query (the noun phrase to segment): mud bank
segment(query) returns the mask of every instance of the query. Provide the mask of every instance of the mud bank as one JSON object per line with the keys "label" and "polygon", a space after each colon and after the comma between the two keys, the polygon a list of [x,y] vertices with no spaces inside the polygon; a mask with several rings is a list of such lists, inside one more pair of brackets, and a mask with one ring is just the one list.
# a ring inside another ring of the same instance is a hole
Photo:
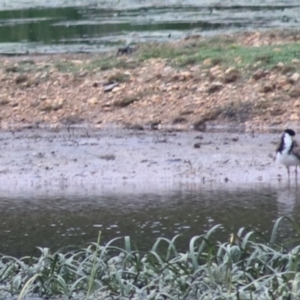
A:
{"label": "mud bank", "polygon": [[0,177],[1,185],[0,192],[21,193],[39,189],[45,192],[59,190],[66,190],[75,192],[84,189],[104,190],[121,189],[134,185],[137,189],[148,190],[161,188],[176,184],[192,184],[236,186],[261,183],[276,184],[280,181],[287,181],[287,176],[285,168],[274,164],[272,157],[279,134],[272,134],[175,132],[111,130],[92,130],[76,129],[55,131],[40,129],[32,130],[23,130],[19,132],[1,132],[1,157]]}

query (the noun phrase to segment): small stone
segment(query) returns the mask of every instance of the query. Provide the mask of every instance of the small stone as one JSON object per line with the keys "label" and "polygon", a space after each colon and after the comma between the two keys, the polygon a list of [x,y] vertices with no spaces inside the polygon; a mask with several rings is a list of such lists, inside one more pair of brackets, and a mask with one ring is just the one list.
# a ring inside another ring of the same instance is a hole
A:
{"label": "small stone", "polygon": [[293,74],[290,78],[293,82],[297,82],[299,80],[300,76],[300,74],[296,72],[296,73]]}
{"label": "small stone", "polygon": [[138,124],[128,124],[130,125],[126,125],[125,128],[131,130],[143,131],[144,129],[144,127],[142,125]]}
{"label": "small stone", "polygon": [[188,110],[184,110],[180,112],[180,115],[190,115],[194,113],[194,110],[190,110],[186,109]]}
{"label": "small stone", "polygon": [[237,71],[237,69],[232,67],[230,67],[225,70],[225,74],[229,74],[233,72]]}
{"label": "small stone", "polygon": [[104,92],[109,92],[113,90],[114,88],[118,86],[118,83],[111,83],[113,84],[109,84],[104,87]]}
{"label": "small stone", "polygon": [[270,111],[271,116],[279,116],[285,113],[285,110],[278,108],[272,108]]}
{"label": "small stone", "polygon": [[62,101],[54,101],[52,104],[52,109],[53,111],[57,111],[63,108],[63,104],[64,105]]}
{"label": "small stone", "polygon": [[295,98],[300,97],[300,89],[299,87],[296,87],[292,88],[289,92],[289,96],[293,98]]}
{"label": "small stone", "polygon": [[205,131],[206,127],[206,124],[204,119],[200,119],[200,120],[194,123],[193,125],[195,130],[201,131]]}
{"label": "small stone", "polygon": [[13,102],[9,105],[12,107],[18,107],[18,102]]}
{"label": "small stone", "polygon": [[149,125],[151,130],[158,130],[161,122],[160,120],[158,121],[151,121]]}
{"label": "small stone", "polygon": [[241,64],[242,62],[242,57],[238,56],[239,57],[235,57],[234,60],[236,63]]}
{"label": "small stone", "polygon": [[177,74],[173,74],[171,78],[171,81],[178,81],[180,77],[179,74],[175,73]]}
{"label": "small stone", "polygon": [[0,105],[3,106],[8,104],[10,102],[6,99],[0,99]]}
{"label": "small stone", "polygon": [[[289,66],[285,66],[281,69],[281,73],[284,74],[286,74],[291,73],[295,71],[295,70],[294,66],[287,65]],[[290,75],[292,74],[288,74]]]}
{"label": "small stone", "polygon": [[195,143],[194,146],[194,148],[200,148],[201,147],[201,143]]}
{"label": "small stone", "polygon": [[194,139],[198,139],[202,140],[203,138],[203,136],[201,135],[196,136]]}
{"label": "small stone", "polygon": [[[290,81],[291,82],[290,78],[289,78],[285,76],[282,77],[277,80],[277,84],[276,85],[277,87],[282,89],[282,90],[286,91],[290,90],[291,86],[291,85]],[[276,81],[274,80],[276,79],[272,80],[272,81]]]}
{"label": "small stone", "polygon": [[203,66],[208,66],[212,65],[212,59],[210,58],[208,58],[203,61]]}
{"label": "small stone", "polygon": [[224,83],[228,83],[235,82],[239,77],[240,79],[240,73],[237,69],[230,67],[232,68],[228,68],[225,72],[223,80]]}
{"label": "small stone", "polygon": [[219,91],[223,88],[223,84],[219,82],[214,82],[216,83],[212,83],[207,89],[208,94],[209,93],[213,93]]}
{"label": "small stone", "polygon": [[116,99],[113,103],[112,102],[113,106],[120,107],[125,107],[139,100],[138,98],[134,97],[127,97],[129,96],[125,97],[121,99]]}
{"label": "small stone", "polygon": [[48,74],[49,73],[45,72],[41,74],[40,78],[43,79],[47,79],[48,75]]}
{"label": "small stone", "polygon": [[219,78],[223,77],[224,72],[223,71],[219,65],[212,67],[209,72],[210,72],[211,77],[215,78]]}
{"label": "small stone", "polygon": [[255,80],[256,81],[264,77],[267,77],[265,76],[269,73],[261,69],[260,69],[258,70],[252,75],[251,79]]}
{"label": "small stone", "polygon": [[[277,79],[278,75],[276,74],[269,74],[271,75],[267,78],[272,82],[275,81]],[[285,81],[286,79],[286,77],[282,77],[284,78]],[[281,79],[282,81],[282,78]]]}
{"label": "small stone", "polygon": [[173,119],[172,124],[176,124],[185,123],[187,122],[187,119],[183,117],[177,117]]}
{"label": "small stone", "polygon": [[300,60],[299,59],[295,58],[290,61],[294,64],[296,64],[300,62]]}
{"label": "small stone", "polygon": [[292,115],[291,113],[290,120],[293,121],[298,121],[299,119],[299,115],[297,113],[293,113]]}
{"label": "small stone", "polygon": [[63,107],[63,104],[61,103],[55,102],[57,101],[52,101],[49,99],[44,102],[43,103],[40,107],[40,110],[46,112],[55,111],[53,110],[58,110]]}
{"label": "small stone", "polygon": [[18,75],[15,79],[15,82],[18,84],[26,82],[28,80],[28,76],[24,74],[22,74]]}
{"label": "small stone", "polygon": [[89,99],[88,99],[87,103],[91,105],[94,105],[98,103],[98,101],[97,97],[93,97]]}
{"label": "small stone", "polygon": [[291,88],[291,84],[287,83],[285,85],[284,83],[281,87],[283,91],[289,91]]}
{"label": "small stone", "polygon": [[78,75],[78,77],[84,77],[88,75],[88,72],[86,71],[81,71]]}
{"label": "small stone", "polygon": [[122,87],[118,86],[117,86],[113,88],[112,91],[113,93],[117,93],[119,91],[123,89]]}
{"label": "small stone", "polygon": [[180,81],[184,81],[192,78],[192,76],[191,72],[187,71],[184,72],[183,71],[180,75],[180,79],[179,77]]}
{"label": "small stone", "polygon": [[273,91],[275,88],[274,84],[270,83],[265,83],[267,84],[262,84],[259,89],[259,92],[266,93]]}
{"label": "small stone", "polygon": [[295,101],[293,106],[296,108],[299,108],[300,106],[300,100],[299,99]]}
{"label": "small stone", "polygon": [[107,154],[103,155],[100,155],[99,158],[105,160],[110,161],[111,160],[115,160],[116,158],[117,157],[113,154]]}

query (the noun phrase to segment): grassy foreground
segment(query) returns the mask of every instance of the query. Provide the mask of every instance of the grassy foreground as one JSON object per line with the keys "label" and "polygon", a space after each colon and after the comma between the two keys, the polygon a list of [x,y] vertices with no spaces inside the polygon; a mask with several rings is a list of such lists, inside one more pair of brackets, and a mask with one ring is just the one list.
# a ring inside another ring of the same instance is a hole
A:
{"label": "grassy foreground", "polygon": [[186,253],[179,253],[176,249],[176,236],[171,240],[160,237],[146,254],[133,250],[129,236],[124,238],[124,248],[114,247],[115,238],[103,247],[100,242],[100,234],[97,242],[91,244],[85,249],[66,253],[59,251],[53,254],[46,248],[40,249],[41,253],[40,257],[26,257],[19,259],[1,254],[0,261],[0,299],[8,299],[12,297],[19,299],[36,297],[44,299],[182,299],[300,299],[300,272],[299,255],[300,245],[287,248],[276,244],[276,236],[279,226],[283,219],[287,219],[293,226],[296,233],[300,233],[299,228],[291,219],[281,218],[275,222],[269,241],[263,243],[257,242],[257,233],[252,231],[248,232],[243,228],[238,231],[236,240],[224,243],[213,243],[213,234],[220,226],[214,226],[206,234],[194,237],[190,240],[189,249]]}

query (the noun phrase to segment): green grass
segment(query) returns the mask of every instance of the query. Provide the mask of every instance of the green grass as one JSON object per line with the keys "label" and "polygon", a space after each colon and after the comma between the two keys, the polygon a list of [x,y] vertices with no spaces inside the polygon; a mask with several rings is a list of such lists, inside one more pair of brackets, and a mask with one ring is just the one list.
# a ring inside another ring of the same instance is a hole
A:
{"label": "green grass", "polygon": [[77,72],[80,70],[81,66],[69,61],[65,60],[57,60],[53,62],[53,65],[54,67],[57,71],[65,73],[68,72],[72,73]]}
{"label": "green grass", "polygon": [[287,64],[292,64],[292,59],[296,58],[300,58],[300,43],[289,43],[281,45],[276,45],[256,47],[248,47],[239,45],[232,40],[212,39],[211,40],[201,41],[175,47],[170,44],[155,44],[141,47],[139,51],[139,58],[142,60],[146,60],[152,58],[163,58],[168,60],[178,66],[183,67],[192,64],[200,64],[207,59],[212,59],[212,65],[219,63],[228,66],[234,66],[242,68],[250,68],[256,65],[267,68],[275,65],[280,62]]}
{"label": "green grass", "polygon": [[118,57],[110,55],[105,55],[101,56],[101,55],[98,57],[93,59],[88,63],[84,64],[84,69],[91,71],[97,70],[99,71],[103,71],[115,68],[126,69],[133,69],[139,66],[140,64],[138,61],[134,60],[128,60],[123,57]]}
{"label": "green grass", "polygon": [[159,238],[148,252],[142,252],[134,250],[129,236],[125,237],[123,249],[114,245],[118,238],[112,240],[105,245],[100,244],[100,233],[96,243],[91,243],[87,248],[69,252],[59,251],[52,254],[48,248],[40,248],[40,257],[26,257],[19,259],[10,256],[0,255],[0,299],[32,297],[63,299],[207,299],[300,299],[300,250],[299,241],[284,245],[277,243],[277,237],[282,221],[289,221],[299,237],[300,231],[298,227],[290,218],[280,218],[275,222],[272,233],[268,239],[263,238],[260,233],[246,230],[242,228],[237,232],[235,241],[225,242],[215,242],[214,233],[222,227],[218,225],[212,227],[207,233],[191,238],[187,252],[178,252],[176,245],[177,235],[171,240],[164,238]]}
{"label": "green grass", "polygon": [[93,72],[103,71],[115,68],[124,69],[133,69],[138,67],[145,61],[154,58],[161,58],[165,59],[172,65],[183,68],[190,65],[197,64],[202,64],[204,60],[211,59],[211,64],[206,65],[209,67],[218,64],[225,66],[234,66],[240,69],[252,70],[258,68],[270,68],[281,62],[285,64],[291,72],[299,68],[300,64],[291,63],[294,58],[300,59],[300,43],[287,43],[280,45],[273,45],[256,47],[239,45],[237,41],[233,38],[214,37],[202,40],[198,40],[178,43],[148,43],[137,46],[137,50],[128,55],[117,56],[116,53],[102,54],[91,57],[87,60],[83,59],[81,63],[76,63],[71,60],[61,59],[55,59],[52,61],[47,61],[44,66],[33,61],[29,60],[10,65],[5,67],[6,72],[25,72],[46,71],[53,67],[62,72],[66,72],[77,73],[83,71]]}
{"label": "green grass", "polygon": [[9,65],[5,66],[1,66],[4,67],[5,72],[10,73],[28,73],[33,72],[40,71],[40,72],[48,70],[49,66],[48,65],[44,65],[42,68],[35,63],[34,60],[28,59],[23,59],[25,60],[18,62],[20,63],[13,63]]}

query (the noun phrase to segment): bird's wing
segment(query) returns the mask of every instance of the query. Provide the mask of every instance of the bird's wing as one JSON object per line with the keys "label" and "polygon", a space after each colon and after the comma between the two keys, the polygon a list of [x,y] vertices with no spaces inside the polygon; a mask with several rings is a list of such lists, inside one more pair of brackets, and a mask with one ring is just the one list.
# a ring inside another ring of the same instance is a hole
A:
{"label": "bird's wing", "polygon": [[282,147],[281,144],[282,146],[282,142],[281,141],[277,143],[276,146],[275,151],[276,153],[280,151]]}
{"label": "bird's wing", "polygon": [[277,152],[275,153],[280,152],[284,149],[284,135],[282,135],[280,140],[277,144],[276,149],[275,151]]}

